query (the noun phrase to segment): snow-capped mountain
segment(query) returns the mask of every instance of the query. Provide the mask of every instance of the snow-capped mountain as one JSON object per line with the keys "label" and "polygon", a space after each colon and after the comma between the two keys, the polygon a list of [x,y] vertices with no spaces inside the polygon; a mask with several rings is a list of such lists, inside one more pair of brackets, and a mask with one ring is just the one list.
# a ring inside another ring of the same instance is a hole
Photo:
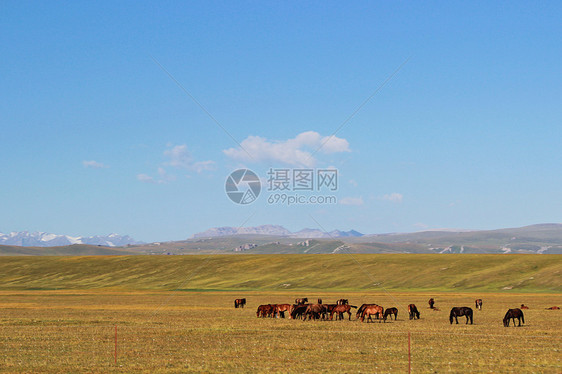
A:
{"label": "snow-capped mountain", "polygon": [[135,240],[129,236],[123,236],[116,234],[110,234],[106,236],[77,237],[41,232],[31,232],[24,231],[20,232],[12,232],[8,234],[0,233],[0,245],[11,245],[29,247],[43,247],[62,246],[76,244],[86,244],[113,247],[125,246],[129,244],[144,244]]}
{"label": "snow-capped mountain", "polygon": [[199,233],[193,235],[193,238],[199,238],[225,236],[242,235],[258,235],[279,236],[299,238],[305,238],[309,239],[314,238],[327,238],[350,237],[358,237],[364,235],[354,230],[351,230],[346,232],[337,230],[326,232],[316,229],[304,229],[297,232],[292,232],[279,225],[261,225],[263,226],[238,228],[232,227],[222,227],[212,228],[203,232]]}

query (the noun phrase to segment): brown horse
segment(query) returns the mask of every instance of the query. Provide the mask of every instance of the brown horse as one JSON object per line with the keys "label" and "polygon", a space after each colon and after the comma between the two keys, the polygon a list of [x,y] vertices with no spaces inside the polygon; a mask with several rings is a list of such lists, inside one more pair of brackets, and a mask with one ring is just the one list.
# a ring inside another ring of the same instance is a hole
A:
{"label": "brown horse", "polygon": [[292,309],[292,305],[290,304],[276,304],[275,307],[274,314],[276,318],[279,318],[279,315],[281,318],[285,318],[284,313],[285,311],[289,312],[289,319],[291,319],[291,315],[290,314]]}
{"label": "brown horse", "polygon": [[324,305],[320,304],[309,304],[306,309],[303,315],[303,321],[307,319],[307,318],[316,320],[321,318],[323,319],[325,315],[326,311],[326,307]]}
{"label": "brown horse", "polygon": [[409,318],[410,320],[418,318],[416,319],[419,319],[420,318],[420,314],[415,304],[409,304],[408,307]]}
{"label": "brown horse", "polygon": [[235,308],[244,308],[244,307],[246,303],[246,299],[244,298],[242,299],[235,299],[234,304]]}
{"label": "brown horse", "polygon": [[546,310],[560,310],[560,307],[556,306],[551,306],[553,307],[546,308]]}
{"label": "brown horse", "polygon": [[295,300],[295,304],[300,305],[307,303],[308,303],[308,298],[298,298],[296,299]]}
{"label": "brown horse", "polygon": [[476,299],[475,301],[475,305],[476,309],[481,310],[482,310],[482,299]]}
{"label": "brown horse", "polygon": [[430,309],[434,309],[434,306],[435,302],[433,298],[430,298],[428,302],[429,306]]}
{"label": "brown horse", "polygon": [[267,304],[267,305],[259,305],[256,313],[257,317],[261,317],[260,316],[263,318],[268,317],[272,317],[273,314],[275,310],[275,305],[271,304]]}
{"label": "brown horse", "polygon": [[513,319],[513,326],[515,326],[515,319],[517,318],[519,323],[519,327],[521,326],[521,322],[525,323],[524,318],[523,312],[518,308],[514,308],[516,309],[509,309],[506,314],[503,320],[504,327],[509,327],[510,319]]}
{"label": "brown horse", "polygon": [[356,319],[360,318],[361,315],[364,309],[369,306],[379,306],[376,304],[362,304],[358,309],[356,313]]}
{"label": "brown horse", "polygon": [[348,303],[348,299],[340,299],[337,301],[337,305],[347,305]]}
{"label": "brown horse", "polygon": [[350,321],[351,319],[351,308],[358,308],[355,306],[346,304],[344,305],[339,304],[341,305],[337,305],[330,310],[330,320],[333,320],[333,315],[336,314],[336,320],[338,320],[338,316],[340,320],[343,320],[343,313],[347,313]]}
{"label": "brown horse", "polygon": [[450,324],[454,323],[453,322],[453,317],[455,320],[457,325],[458,323],[458,316],[466,316],[466,323],[467,325],[470,319],[470,324],[473,324],[473,311],[471,308],[467,307],[454,307],[451,309],[450,316]]}
{"label": "brown horse", "polygon": [[383,307],[376,305],[371,305],[373,306],[368,306],[364,308],[361,314],[361,322],[364,322],[365,317],[368,317],[367,322],[368,324],[369,320],[373,322],[371,316],[374,315],[379,319],[379,323],[381,322],[380,321],[383,317],[384,311]]}
{"label": "brown horse", "polygon": [[292,309],[290,313],[291,319],[298,319],[302,318],[309,304],[296,304],[292,306]]}
{"label": "brown horse", "polygon": [[394,307],[392,308],[388,308],[385,310],[383,320],[386,321],[387,317],[390,316],[391,321],[392,319],[392,315],[394,315],[394,320],[396,320],[397,319],[398,309]]}
{"label": "brown horse", "polygon": [[525,304],[521,304],[520,310],[521,309],[529,309],[529,307],[524,305]]}
{"label": "brown horse", "polygon": [[331,314],[333,309],[338,305],[336,304],[323,304],[326,308],[326,310],[327,314]]}

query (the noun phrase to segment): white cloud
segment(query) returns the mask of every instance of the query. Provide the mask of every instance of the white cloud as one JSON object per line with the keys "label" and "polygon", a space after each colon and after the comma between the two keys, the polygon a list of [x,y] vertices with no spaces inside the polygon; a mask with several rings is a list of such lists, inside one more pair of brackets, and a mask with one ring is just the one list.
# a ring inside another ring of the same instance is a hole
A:
{"label": "white cloud", "polygon": [[163,166],[171,167],[179,169],[184,169],[200,173],[205,170],[215,170],[215,162],[209,160],[196,162],[193,158],[186,145],[179,145],[175,146],[169,143],[167,145],[168,149],[163,152],[167,160],[158,167],[157,171],[158,177],[153,177],[146,174],[138,174],[137,179],[142,182],[147,183],[165,184],[176,180],[176,176],[172,174],[169,174]]}
{"label": "white cloud", "polygon": [[393,192],[395,193],[385,194],[382,198],[383,200],[390,201],[396,203],[401,203],[403,199],[403,195],[399,193]]}
{"label": "white cloud", "polygon": [[349,142],[345,139],[334,136],[328,136],[322,137],[319,133],[312,131],[308,131],[299,134],[294,138],[282,141],[276,140],[270,141],[263,137],[257,136],[249,136],[241,142],[242,148],[230,148],[222,151],[224,154],[232,159],[244,162],[278,162],[292,166],[302,166],[311,167],[317,162],[312,153],[318,152],[328,154],[346,152],[350,152],[349,146]]}
{"label": "white cloud", "polygon": [[137,176],[137,180],[146,183],[163,184],[176,180],[175,176],[167,173],[165,169],[161,167],[160,166],[157,170],[158,177],[157,179],[146,174],[138,174]]}
{"label": "white cloud", "polygon": [[428,229],[429,227],[428,225],[420,222],[416,223],[413,226],[423,230]]}
{"label": "white cloud", "polygon": [[165,164],[173,167],[195,171],[199,173],[205,170],[210,170],[214,169],[215,165],[215,161],[207,161],[195,162],[193,158],[186,145],[181,145],[173,146],[169,145],[171,148],[164,151],[164,155],[169,159]]}
{"label": "white cloud", "polygon": [[97,169],[104,168],[108,168],[108,166],[104,165],[105,164],[93,160],[89,161],[86,161],[86,160],[82,162],[83,166],[87,168],[93,168]]}
{"label": "white cloud", "polygon": [[364,205],[364,202],[362,197],[345,197],[339,200],[339,204],[344,205],[359,206]]}
{"label": "white cloud", "polygon": [[145,174],[137,174],[137,180],[138,180],[145,183],[156,183],[156,181],[151,177]]}

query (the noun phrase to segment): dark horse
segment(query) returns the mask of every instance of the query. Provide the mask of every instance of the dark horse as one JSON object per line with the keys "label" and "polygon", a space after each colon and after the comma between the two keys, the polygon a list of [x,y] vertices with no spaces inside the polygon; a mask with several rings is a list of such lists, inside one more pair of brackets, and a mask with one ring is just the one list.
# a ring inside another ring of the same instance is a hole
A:
{"label": "dark horse", "polygon": [[418,318],[417,319],[421,318],[420,317],[420,314],[415,304],[409,304],[408,306],[409,318],[410,320]]}
{"label": "dark horse", "polygon": [[295,300],[295,304],[300,305],[304,305],[302,304],[308,303],[308,298],[298,298]]}
{"label": "dark horse", "polygon": [[450,316],[450,322],[452,325],[453,321],[453,317],[455,320],[457,325],[458,323],[458,316],[466,316],[466,323],[467,325],[470,319],[470,324],[473,324],[473,311],[471,308],[467,307],[454,307],[451,309]]}
{"label": "dark horse", "polygon": [[519,322],[519,326],[521,326],[521,322],[525,323],[524,318],[523,312],[518,308],[514,308],[516,309],[509,309],[506,314],[503,320],[503,323],[505,327],[509,327],[510,319],[513,319],[513,324],[515,327],[515,319],[517,318]]}
{"label": "dark horse", "polygon": [[235,308],[244,308],[244,307],[246,303],[246,299],[244,298],[242,299],[235,299],[234,304]]}
{"label": "dark horse", "polygon": [[291,319],[297,319],[302,318],[302,317],[306,310],[308,306],[309,305],[301,304],[296,304],[292,306],[292,309],[290,313]]}
{"label": "dark horse", "polygon": [[391,321],[392,319],[392,315],[394,315],[394,319],[396,320],[397,319],[398,309],[393,307],[394,308],[387,308],[384,313],[384,317],[383,318],[385,322],[388,316],[390,316]]}
{"label": "dark horse", "polygon": [[475,302],[475,307],[480,310],[482,310],[482,299],[476,299]]}
{"label": "dark horse", "polygon": [[433,298],[430,298],[428,302],[429,306],[430,309],[434,309],[434,306],[435,302]]}

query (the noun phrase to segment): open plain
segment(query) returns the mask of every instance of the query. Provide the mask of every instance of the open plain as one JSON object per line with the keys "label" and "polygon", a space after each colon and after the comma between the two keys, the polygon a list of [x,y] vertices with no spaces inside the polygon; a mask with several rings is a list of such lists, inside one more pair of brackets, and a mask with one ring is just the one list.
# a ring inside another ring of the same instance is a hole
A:
{"label": "open plain", "polygon": [[[562,304],[562,294],[558,291],[560,259],[556,256],[505,256],[503,268],[506,274],[512,273],[507,265],[511,261],[518,266],[521,257],[534,269],[535,275],[548,271],[553,283],[520,283],[521,289],[490,290],[483,286],[455,287],[444,278],[442,289],[429,289],[436,280],[423,275],[428,266],[438,270],[444,267],[467,266],[485,256],[437,255],[424,258],[419,255],[362,255],[351,257],[344,255],[302,255],[286,263],[287,256],[186,256],[98,257],[62,258],[2,257],[0,277],[4,286],[0,292],[0,371],[5,372],[279,372],[391,372],[480,372],[559,373],[562,368],[561,354],[562,312],[545,308]],[[353,315],[351,321],[309,321],[256,317],[257,305],[294,302],[295,297],[322,298],[325,303],[333,303],[340,298],[348,298],[351,304],[373,303],[399,309],[397,321],[362,323]],[[459,325],[448,323],[449,309],[454,306],[473,306],[476,298],[483,298],[483,310],[474,310],[474,325],[466,325],[464,317],[459,318]],[[501,320],[507,310],[523,304],[528,306],[523,327],[504,327]],[[468,278],[477,284],[479,277],[489,277],[490,285],[510,281],[516,287],[515,279],[504,280],[499,270],[493,279],[486,270],[499,264],[493,256],[480,264],[481,271]],[[384,281],[391,276],[403,278],[415,268],[419,268],[420,284],[415,288],[415,276],[398,287]],[[422,314],[420,320],[408,320],[406,306],[415,303]],[[354,272],[350,279],[374,278],[379,284],[359,282],[356,290],[347,279],[352,268]],[[206,290],[200,285],[206,277],[222,282],[223,290],[210,284]],[[248,298],[246,308],[234,309],[233,300],[240,297]],[[278,266],[278,287],[271,287],[272,267]],[[324,278],[326,269],[337,265],[343,272],[331,271],[332,277]],[[220,277],[225,267],[241,271]],[[429,309],[427,300],[435,298],[436,311]],[[73,264],[69,269],[55,264],[58,260]],[[253,282],[253,288],[241,285],[243,279]],[[387,271],[402,262],[402,271]],[[119,273],[126,282],[116,285]],[[464,277],[459,267],[454,277]],[[270,264],[260,271],[262,260]],[[160,283],[168,279],[167,289]],[[292,289],[292,283],[304,285]],[[441,278],[444,271],[434,271]],[[377,262],[382,271],[375,271]]]}

